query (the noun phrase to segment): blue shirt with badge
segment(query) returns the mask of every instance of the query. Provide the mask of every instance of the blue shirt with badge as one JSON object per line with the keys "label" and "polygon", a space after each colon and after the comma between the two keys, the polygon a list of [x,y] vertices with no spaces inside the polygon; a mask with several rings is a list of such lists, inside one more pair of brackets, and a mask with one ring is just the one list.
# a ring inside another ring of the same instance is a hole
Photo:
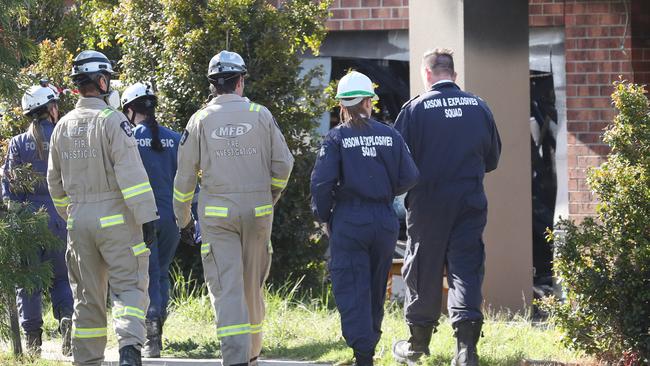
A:
{"label": "blue shirt with badge", "polygon": [[28,201],[40,204],[45,204],[47,208],[52,208],[51,212],[55,212],[45,180],[40,184],[36,186],[33,193],[11,192],[8,176],[13,168],[19,165],[31,163],[33,171],[45,177],[47,170],[49,146],[50,138],[54,128],[54,124],[48,120],[41,120],[38,122],[42,129],[43,137],[44,159],[39,159],[38,157],[35,138],[28,131],[13,137],[9,142],[8,153],[3,168],[2,191],[3,198],[7,198],[16,201]]}
{"label": "blue shirt with badge", "polygon": [[496,169],[501,151],[501,143],[493,115],[486,103],[479,97],[463,91],[452,81],[444,81],[434,84],[431,90],[413,99],[405,104],[394,126],[401,133],[409,147],[421,174],[419,185],[435,184],[473,178],[482,179],[486,173]]}
{"label": "blue shirt with badge", "polygon": [[367,125],[361,128],[355,128],[346,123],[333,128],[326,136],[319,152],[311,178],[312,208],[316,217],[322,222],[328,221],[336,202],[358,199],[365,202],[390,204],[394,197],[403,193],[414,185],[418,178],[418,171],[401,136],[394,128],[370,119]]}
{"label": "blue shirt with badge", "polygon": [[182,135],[158,124],[158,132],[159,138],[162,144],[163,151],[155,151],[152,146],[153,137],[149,121],[145,120],[133,129],[134,136],[138,145],[141,158],[153,190],[159,214],[161,220],[174,220],[173,205],[173,183],[177,168],[177,154],[181,136]]}

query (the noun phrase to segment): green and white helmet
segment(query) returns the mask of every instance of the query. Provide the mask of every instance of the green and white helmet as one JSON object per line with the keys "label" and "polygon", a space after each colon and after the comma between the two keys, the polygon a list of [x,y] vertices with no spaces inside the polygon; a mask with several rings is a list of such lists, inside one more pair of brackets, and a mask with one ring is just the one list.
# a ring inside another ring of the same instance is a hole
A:
{"label": "green and white helmet", "polygon": [[361,102],[365,98],[371,97],[374,101],[377,99],[372,82],[367,76],[356,71],[352,71],[340,79],[337,89],[336,99],[339,99],[341,104],[347,107],[355,105]]}

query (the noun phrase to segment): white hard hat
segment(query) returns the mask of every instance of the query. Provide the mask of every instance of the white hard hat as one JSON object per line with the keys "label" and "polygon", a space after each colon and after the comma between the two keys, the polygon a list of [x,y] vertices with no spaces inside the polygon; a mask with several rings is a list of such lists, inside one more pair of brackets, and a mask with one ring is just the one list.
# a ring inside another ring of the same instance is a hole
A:
{"label": "white hard hat", "polygon": [[122,95],[121,102],[123,108],[127,106],[130,103],[139,98],[144,97],[151,97],[155,98],[156,97],[150,85],[139,82],[130,86],[126,89]]}
{"label": "white hard hat", "polygon": [[337,89],[337,93],[335,98],[340,100],[340,103],[344,106],[352,106],[357,104],[367,97],[373,98],[373,100],[377,99],[372,82],[367,76],[356,71],[352,71],[343,77],[339,82]]}
{"label": "white hard hat", "polygon": [[224,50],[215,55],[210,61],[208,69],[208,78],[211,78],[220,74],[231,73],[246,74],[247,70],[245,63],[242,57],[237,53]]}
{"label": "white hard hat", "polygon": [[23,114],[25,115],[47,104],[52,101],[56,101],[59,100],[59,95],[57,91],[52,87],[48,86],[44,87],[45,86],[36,85],[29,88],[25,93],[22,98],[21,105],[23,110]]}
{"label": "white hard hat", "polygon": [[87,74],[102,72],[110,74],[113,74],[112,64],[104,54],[100,52],[92,50],[86,50],[78,54],[73,61],[73,65],[71,77]]}

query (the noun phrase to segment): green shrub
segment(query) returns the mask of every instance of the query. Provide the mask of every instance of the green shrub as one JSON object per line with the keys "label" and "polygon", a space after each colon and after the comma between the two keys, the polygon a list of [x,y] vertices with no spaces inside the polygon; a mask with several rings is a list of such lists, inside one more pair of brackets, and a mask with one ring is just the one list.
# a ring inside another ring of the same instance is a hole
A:
{"label": "green shrub", "polygon": [[564,331],[566,344],[581,349],[606,361],[628,365],[647,364],[650,358],[650,111],[643,87],[619,81],[616,85],[612,98],[619,113],[605,132],[604,141],[613,148],[607,162],[589,172],[588,182],[599,201],[596,218],[589,218],[579,225],[567,220],[562,221],[557,227],[563,235],[555,235],[556,253],[554,269],[566,294],[566,301],[562,303],[554,299],[545,299],[544,304],[558,326]]}

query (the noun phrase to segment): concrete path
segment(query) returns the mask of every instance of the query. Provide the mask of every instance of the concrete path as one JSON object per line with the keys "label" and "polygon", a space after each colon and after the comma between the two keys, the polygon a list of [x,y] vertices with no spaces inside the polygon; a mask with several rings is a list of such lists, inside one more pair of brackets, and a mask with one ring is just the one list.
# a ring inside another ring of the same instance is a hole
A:
{"label": "concrete path", "polygon": [[[221,360],[217,359],[185,359],[163,358],[157,359],[143,359],[143,366],[222,366]],[[72,362],[72,357],[62,357],[60,350],[60,343],[57,341],[45,341],[42,347],[42,358],[55,361]],[[260,360],[258,363],[259,366],[330,366],[325,364],[318,364],[305,361],[271,360]],[[105,357],[104,366],[118,366],[118,349],[110,348],[105,351]]]}

